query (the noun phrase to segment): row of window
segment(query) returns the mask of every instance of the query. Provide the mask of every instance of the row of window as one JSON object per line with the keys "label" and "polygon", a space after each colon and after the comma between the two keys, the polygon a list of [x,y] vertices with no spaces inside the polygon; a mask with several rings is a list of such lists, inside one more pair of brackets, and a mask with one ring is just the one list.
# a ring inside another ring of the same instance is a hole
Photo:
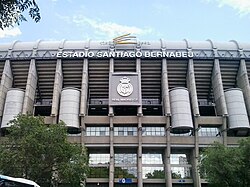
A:
{"label": "row of window", "polygon": [[[137,163],[137,154],[135,153],[116,153],[114,159],[115,157],[115,164],[118,165],[136,165]],[[164,156],[160,153],[143,153],[142,156],[142,164],[146,165],[147,164],[152,164],[150,165],[157,164],[163,164],[164,161],[163,160]],[[100,164],[102,165],[109,164],[110,158],[110,154],[106,153],[102,154],[96,153],[92,154],[89,154],[89,164],[94,165]],[[188,155],[189,154],[171,154],[170,157],[170,163],[173,164],[177,165],[179,164],[181,165],[190,164],[190,159]]]}
{"label": "row of window", "polygon": [[[87,127],[86,130],[86,136],[109,136],[110,134],[110,128],[108,127]],[[138,132],[137,127],[114,127],[114,136],[137,136],[138,134]],[[165,128],[163,127],[157,127],[153,126],[155,127],[142,127],[142,136],[165,136]],[[209,136],[213,137],[220,136],[220,134],[218,128],[214,127],[215,128],[202,128],[198,131],[198,135],[201,136]],[[175,134],[171,133],[171,136],[193,136],[192,131],[191,131],[187,133],[185,133]]]}
{"label": "row of window", "polygon": [[114,127],[114,136],[137,136],[137,127]]}
{"label": "row of window", "polygon": [[[142,177],[145,179],[165,179],[165,176],[164,167],[142,167]],[[115,166],[114,177],[117,178],[137,178],[137,167],[135,166],[127,166],[119,167]],[[185,179],[192,178],[191,171],[191,167],[171,167],[172,178],[175,179]],[[90,167],[90,171],[88,177],[89,178],[108,178],[109,176],[109,168],[107,167]]]}
{"label": "row of window", "polygon": [[[142,153],[142,172],[143,178],[147,179],[154,178],[165,178],[164,166],[163,163],[164,163],[163,158],[165,156],[161,153],[150,152],[152,153]],[[115,178],[137,178],[137,153],[115,153],[114,157],[115,161]],[[106,153],[90,153],[89,156],[90,171],[89,178],[109,178],[109,166],[110,154]],[[172,165],[171,170],[173,179],[191,178],[191,167],[189,159],[189,154],[183,153],[181,154],[171,154],[170,158],[170,162]]]}

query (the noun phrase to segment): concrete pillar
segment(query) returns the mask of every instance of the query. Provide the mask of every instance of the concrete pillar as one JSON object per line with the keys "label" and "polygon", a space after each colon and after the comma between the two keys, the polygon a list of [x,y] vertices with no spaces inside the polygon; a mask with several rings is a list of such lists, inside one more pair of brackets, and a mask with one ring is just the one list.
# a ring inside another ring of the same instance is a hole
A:
{"label": "concrete pillar", "polygon": [[162,98],[163,102],[164,114],[166,117],[166,145],[164,157],[164,167],[165,173],[166,187],[172,187],[172,181],[171,166],[170,159],[171,149],[170,130],[170,117],[171,113],[170,108],[169,91],[168,82],[167,63],[167,61],[166,59],[162,59]]}
{"label": "concrete pillar", "polygon": [[115,162],[114,160],[115,158],[113,142],[114,144],[114,129],[113,120],[113,116],[111,116],[109,117],[110,121],[110,158],[109,173],[109,187],[114,187],[114,172],[115,168],[114,164]]}
{"label": "concrete pillar", "polygon": [[249,80],[248,76],[247,71],[245,60],[246,59],[241,59],[240,61],[240,65],[237,76],[237,86],[242,89],[243,94],[245,102],[246,108],[247,108],[248,116],[250,116],[250,91]]}
{"label": "concrete pillar", "polygon": [[5,63],[4,69],[2,75],[0,86],[0,117],[2,117],[3,113],[4,107],[6,96],[8,89],[12,87],[13,82],[13,78],[10,62],[10,60],[6,60]]}
{"label": "concrete pillar", "polygon": [[199,174],[199,170],[197,169],[199,164],[198,159],[196,153],[197,155],[197,152],[195,148],[193,150],[192,148],[191,157],[192,172],[193,178],[193,183],[194,187],[201,187],[201,183]]}
{"label": "concrete pillar", "polygon": [[200,178],[198,167],[199,163],[199,142],[198,129],[199,131],[198,125],[199,117],[197,116],[195,117],[194,118],[194,134],[195,146],[193,150],[194,152],[193,157],[193,161],[192,170],[194,183],[194,187],[201,187],[201,183]]}
{"label": "concrete pillar", "polygon": [[[139,98],[138,98],[141,104],[142,99],[141,84],[141,59],[137,58],[136,61],[136,71],[138,74],[138,83],[139,87],[138,90],[140,94],[139,93]],[[137,114],[138,116],[142,116],[143,115],[142,108],[142,104],[138,107]],[[139,51],[138,48],[137,51]]]}
{"label": "concrete pillar", "polygon": [[198,100],[197,95],[195,78],[194,69],[193,59],[189,59],[188,66],[188,67],[187,86],[189,91],[192,105],[192,110],[194,117],[194,143],[195,147],[194,150],[193,163],[192,167],[194,183],[194,187],[201,187],[200,178],[198,168],[199,150],[199,142],[198,129],[199,131],[198,124],[198,119],[200,115],[199,110]]}
{"label": "concrete pillar", "polygon": [[80,125],[81,135],[81,145],[84,146],[85,144],[85,140],[86,130],[86,126],[84,121],[84,117],[80,117],[81,127]]}
{"label": "concrete pillar", "polygon": [[[111,81],[111,77],[113,72],[114,72],[114,59],[112,58],[110,58],[110,63],[109,61],[110,65],[109,80],[110,81]],[[113,107],[111,106],[109,106],[109,116],[113,116],[114,114]],[[111,85],[111,83],[108,84]]]}
{"label": "concrete pillar", "polygon": [[[142,104],[137,108],[138,124],[138,141],[137,158],[137,186],[139,187],[143,187],[142,169],[142,118],[143,114],[142,109]],[[142,59],[138,58],[136,60],[136,72],[138,73],[138,77],[139,81],[138,85],[141,85],[141,60]],[[142,99],[141,86],[139,86],[139,99],[141,102]],[[137,46],[137,51],[140,51],[140,46]]]}
{"label": "concrete pillar", "polygon": [[192,111],[195,116],[199,116],[200,115],[199,110],[198,100],[197,96],[196,85],[195,79],[194,68],[193,59],[189,59],[188,65],[187,82],[187,87],[189,91],[191,100],[192,107]]}
{"label": "concrete pillar", "polygon": [[[84,117],[80,117],[80,121],[81,125],[80,127],[81,133],[81,146],[84,147],[85,147],[85,142],[86,128],[84,121]],[[81,181],[81,185],[79,185],[85,187],[86,185],[86,180],[82,180],[84,181]]]}
{"label": "concrete pillar", "polygon": [[57,59],[56,69],[55,76],[53,92],[52,106],[51,111],[51,115],[53,118],[53,123],[55,124],[57,123],[57,119],[59,108],[60,95],[62,90],[63,82],[62,64],[62,63],[61,59]]}
{"label": "concrete pillar", "polygon": [[220,68],[219,61],[219,59],[215,59],[214,64],[212,76],[212,84],[214,96],[216,106],[216,110],[218,115],[222,115],[223,116],[228,114],[225,99],[223,85],[222,80]]}
{"label": "concrete pillar", "polygon": [[166,59],[162,59],[162,98],[163,102],[164,114],[166,116],[170,115],[170,106],[169,95],[168,78],[167,65],[167,61]]}
{"label": "concrete pillar", "polygon": [[84,145],[85,129],[86,129],[84,121],[84,116],[88,115],[87,114],[87,110],[88,102],[87,104],[88,94],[88,59],[85,58],[83,64],[82,80],[81,95],[80,112],[81,128],[81,143],[83,147]]}
{"label": "concrete pillar", "polygon": [[88,102],[87,104],[88,90],[88,59],[84,59],[83,67],[82,78],[81,96],[80,113],[81,116],[85,116],[87,114],[87,110]]}
{"label": "concrete pillar", "polygon": [[227,116],[223,116],[223,117],[222,121],[223,119],[222,123],[223,121],[222,127],[222,131],[223,143],[226,147],[227,145]]}
{"label": "concrete pillar", "polygon": [[[109,187],[114,187],[114,172],[115,168],[114,163],[114,144],[114,127],[113,123],[114,111],[112,106],[109,106],[109,114],[110,130],[110,157],[109,174]],[[110,76],[108,77],[112,77],[111,76],[114,71],[114,59],[112,58],[110,58]],[[112,79],[108,80],[111,81],[111,80]]]}
{"label": "concrete pillar", "polygon": [[[85,142],[86,128],[84,121],[84,117],[80,117],[80,121],[81,125],[80,127],[81,133],[81,145],[84,149],[85,145]],[[86,179],[82,181],[81,182],[80,186],[85,187],[86,185]]]}
{"label": "concrete pillar", "polygon": [[137,158],[137,183],[138,181],[137,186],[139,187],[143,187],[142,169],[142,117],[140,116],[138,116],[138,141]]}
{"label": "concrete pillar", "polygon": [[166,144],[167,144],[165,149],[164,160],[165,179],[165,183],[166,187],[172,187],[172,181],[171,164],[170,159],[171,151],[171,150],[170,129],[171,131],[170,126],[170,116],[169,114],[166,118],[166,140],[167,138]]}
{"label": "concrete pillar", "polygon": [[31,59],[27,81],[25,93],[23,107],[22,113],[24,114],[29,113],[33,113],[34,99],[35,101],[36,90],[38,78],[36,68],[35,59]]}
{"label": "concrete pillar", "polygon": [[214,64],[212,76],[212,84],[216,108],[217,115],[222,115],[223,117],[223,123],[221,131],[221,133],[222,131],[223,141],[226,146],[227,138],[227,122],[226,118],[228,115],[225,99],[224,91],[223,86],[221,74],[219,62],[219,59],[216,58],[214,62]]}

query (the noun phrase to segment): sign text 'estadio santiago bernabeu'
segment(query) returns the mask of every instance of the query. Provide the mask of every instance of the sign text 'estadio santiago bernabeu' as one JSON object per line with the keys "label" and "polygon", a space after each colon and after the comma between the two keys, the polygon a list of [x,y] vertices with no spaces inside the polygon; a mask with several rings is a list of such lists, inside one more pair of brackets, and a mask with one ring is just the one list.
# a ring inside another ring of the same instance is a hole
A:
{"label": "sign text 'estadio santiago bernabeu'", "polygon": [[82,51],[66,51],[62,52],[59,52],[56,54],[57,58],[191,58],[194,56],[193,52],[182,52],[154,51],[147,51],[143,52],[139,51],[114,51],[110,52],[106,51],[99,51],[95,52],[91,51],[86,52]]}

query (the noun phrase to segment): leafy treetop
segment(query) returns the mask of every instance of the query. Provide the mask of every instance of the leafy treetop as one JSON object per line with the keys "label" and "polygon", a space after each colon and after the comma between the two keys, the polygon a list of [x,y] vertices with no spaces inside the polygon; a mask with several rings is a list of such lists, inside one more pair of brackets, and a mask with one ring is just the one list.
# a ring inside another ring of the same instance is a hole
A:
{"label": "leafy treetop", "polygon": [[27,10],[28,10],[28,13],[31,18],[36,22],[39,22],[41,18],[40,11],[40,10],[35,0],[0,0],[0,27],[3,31],[4,28],[12,27],[16,24],[18,24],[18,25],[23,21],[27,21],[26,17],[22,14]]}
{"label": "leafy treetop", "polygon": [[45,125],[43,117],[36,117],[29,115],[20,115],[11,122],[11,125],[7,139],[4,143],[0,144],[0,173],[15,177],[23,177],[34,181],[43,186],[50,186],[51,184],[55,185],[59,183],[67,183],[71,186],[79,186],[80,182],[85,180],[88,169],[88,158],[86,149],[79,145],[73,144],[67,141],[67,133],[65,125],[63,123],[48,125],[50,126]]}

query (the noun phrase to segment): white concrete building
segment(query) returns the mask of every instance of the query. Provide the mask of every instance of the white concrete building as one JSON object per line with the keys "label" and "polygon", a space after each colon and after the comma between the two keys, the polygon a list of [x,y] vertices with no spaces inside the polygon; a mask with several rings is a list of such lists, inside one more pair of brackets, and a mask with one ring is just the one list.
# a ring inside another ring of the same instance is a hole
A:
{"label": "white concrete building", "polygon": [[[201,149],[216,141],[229,146],[237,146],[239,139],[249,136],[250,90],[249,82],[250,66],[250,43],[238,43],[234,41],[220,43],[211,41],[193,42],[185,40],[177,42],[170,42],[161,40],[149,42],[138,42],[130,44],[117,44],[113,42],[83,41],[62,41],[14,42],[10,44],[0,44],[0,102],[1,136],[5,135],[9,127],[8,121],[19,113],[31,113],[35,115],[45,116],[46,124],[57,123],[62,120],[68,125],[69,141],[85,145],[89,152],[91,171],[87,180],[87,186],[107,186],[111,187],[126,186],[150,187],[207,186],[206,181],[200,177],[197,169],[199,153]],[[17,107],[12,107],[15,102]]]}

